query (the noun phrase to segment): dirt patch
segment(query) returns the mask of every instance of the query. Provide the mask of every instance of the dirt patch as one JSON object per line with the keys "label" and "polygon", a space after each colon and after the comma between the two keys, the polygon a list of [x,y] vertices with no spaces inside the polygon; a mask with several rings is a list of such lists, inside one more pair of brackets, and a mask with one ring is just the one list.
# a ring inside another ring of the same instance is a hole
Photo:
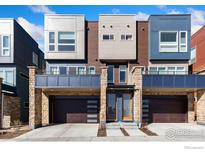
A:
{"label": "dirt patch", "polygon": [[151,131],[145,127],[141,128],[140,129],[140,130],[149,136],[159,136],[157,134]]}
{"label": "dirt patch", "polygon": [[124,136],[130,136],[128,132],[123,128],[120,128],[120,129]]}
{"label": "dirt patch", "polygon": [[16,130],[18,131],[10,132],[1,132],[0,135],[0,139],[11,139],[21,135],[30,131],[31,130]]}
{"label": "dirt patch", "polygon": [[100,128],[99,126],[98,130],[97,137],[106,137],[107,136],[106,129],[107,128]]}

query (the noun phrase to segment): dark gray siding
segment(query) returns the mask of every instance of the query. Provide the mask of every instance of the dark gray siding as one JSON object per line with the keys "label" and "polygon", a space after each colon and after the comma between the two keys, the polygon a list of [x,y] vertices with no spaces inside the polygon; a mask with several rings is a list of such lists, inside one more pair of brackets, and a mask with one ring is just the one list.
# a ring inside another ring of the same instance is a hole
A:
{"label": "dark gray siding", "polygon": [[[149,59],[152,60],[189,60],[190,58],[190,49],[191,29],[191,16],[189,15],[151,15],[149,19]],[[187,31],[188,43],[188,52],[159,52],[159,31]]]}

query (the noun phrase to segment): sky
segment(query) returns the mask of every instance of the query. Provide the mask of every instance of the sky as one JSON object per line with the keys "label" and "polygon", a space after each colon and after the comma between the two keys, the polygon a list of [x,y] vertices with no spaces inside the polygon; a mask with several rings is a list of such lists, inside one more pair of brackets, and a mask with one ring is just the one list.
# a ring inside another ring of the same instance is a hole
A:
{"label": "sky", "polygon": [[166,5],[155,5],[153,6],[149,5],[143,6],[145,5],[131,5],[133,6],[125,5],[86,5],[79,6],[65,5],[49,5],[51,6],[39,5],[26,6],[16,5],[12,6],[0,5],[0,18],[15,18],[20,25],[38,42],[40,48],[43,50],[44,42],[44,14],[55,14],[53,13],[60,14],[85,14],[86,19],[91,21],[98,20],[98,15],[101,14],[136,14],[136,20],[147,20],[150,14],[191,14],[191,22],[192,34],[201,28],[205,23],[205,6],[196,6],[178,5],[174,6]]}

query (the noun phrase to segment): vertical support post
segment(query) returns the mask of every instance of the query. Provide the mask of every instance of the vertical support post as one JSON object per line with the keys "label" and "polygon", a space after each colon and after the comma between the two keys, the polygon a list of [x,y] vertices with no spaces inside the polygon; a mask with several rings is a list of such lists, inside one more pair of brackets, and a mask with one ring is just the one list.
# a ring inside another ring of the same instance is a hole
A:
{"label": "vertical support post", "polygon": [[49,124],[49,100],[47,95],[42,91],[41,96],[42,94],[42,121],[41,119],[42,123],[42,126],[45,126]]}
{"label": "vertical support post", "polygon": [[107,81],[107,67],[102,67],[101,72],[100,88],[100,126],[101,128],[105,128],[106,126],[106,97]]}
{"label": "vertical support post", "polygon": [[0,128],[3,128],[3,99],[2,86],[2,78],[0,78],[0,104],[1,102],[0,107],[0,113],[1,111],[0,118]]}
{"label": "vertical support post", "polygon": [[194,108],[194,93],[190,93],[186,94],[188,95],[188,122],[190,123],[194,122],[195,117]]}

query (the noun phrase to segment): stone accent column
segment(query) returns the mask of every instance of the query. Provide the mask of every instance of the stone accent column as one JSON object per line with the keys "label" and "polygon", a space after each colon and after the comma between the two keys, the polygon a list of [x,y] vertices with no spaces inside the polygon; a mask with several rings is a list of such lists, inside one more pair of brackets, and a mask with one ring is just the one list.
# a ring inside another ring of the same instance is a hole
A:
{"label": "stone accent column", "polygon": [[105,128],[106,126],[105,127],[106,121],[106,97],[107,81],[107,67],[102,67],[101,72],[100,88],[100,120],[99,118],[100,122],[100,126],[101,128]]}
{"label": "stone accent column", "polygon": [[187,94],[188,98],[188,122],[190,123],[194,122],[195,117],[194,108],[194,93],[189,93]]}
{"label": "stone accent column", "polygon": [[197,92],[197,121],[198,123],[202,123],[205,124],[205,90],[201,90]]}
{"label": "stone accent column", "polygon": [[31,129],[34,129],[35,127],[35,81],[36,67],[34,66],[28,66],[29,72],[29,125]]}
{"label": "stone accent column", "polygon": [[42,125],[45,126],[49,124],[49,100],[47,95],[42,91],[41,95],[42,93]]}
{"label": "stone accent column", "polygon": [[134,108],[134,121],[138,123],[141,123],[142,119],[142,73],[141,71],[142,67],[140,66],[134,66],[131,71],[132,75],[132,83],[135,85],[134,90],[134,100],[133,98],[134,102],[133,106]]}
{"label": "stone accent column", "polygon": [[2,78],[0,78],[0,128],[2,128],[2,121],[3,117],[2,119],[3,114],[2,111],[3,113],[2,106],[2,92],[1,94],[2,88]]}

